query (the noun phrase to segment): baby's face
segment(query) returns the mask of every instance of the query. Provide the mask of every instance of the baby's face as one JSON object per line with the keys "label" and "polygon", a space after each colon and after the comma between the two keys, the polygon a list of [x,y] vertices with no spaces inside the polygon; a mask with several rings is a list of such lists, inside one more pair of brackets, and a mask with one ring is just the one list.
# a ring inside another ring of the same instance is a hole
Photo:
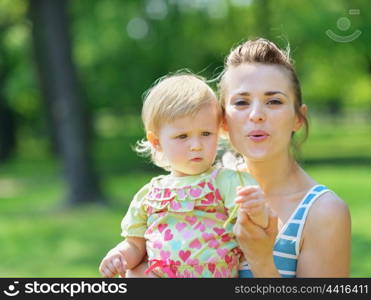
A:
{"label": "baby's face", "polygon": [[171,122],[168,122],[162,125],[159,131],[159,147],[169,162],[172,170],[172,175],[179,176],[196,175],[207,171],[212,165],[215,159],[217,148],[219,129],[218,111],[216,104],[210,104],[202,107],[196,115],[183,117]]}

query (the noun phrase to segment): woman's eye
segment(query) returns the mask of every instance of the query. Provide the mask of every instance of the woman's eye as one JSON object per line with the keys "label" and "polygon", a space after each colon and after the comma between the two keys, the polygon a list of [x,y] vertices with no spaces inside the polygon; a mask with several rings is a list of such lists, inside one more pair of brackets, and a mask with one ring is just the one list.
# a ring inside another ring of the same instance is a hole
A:
{"label": "woman's eye", "polygon": [[240,100],[236,100],[234,103],[235,106],[241,106],[248,105],[249,103],[248,101],[243,99],[238,99]]}
{"label": "woman's eye", "polygon": [[180,135],[179,135],[175,138],[180,139],[186,139],[187,138],[187,134],[182,134]]}
{"label": "woman's eye", "polygon": [[272,100],[268,100],[267,104],[268,102],[268,104],[277,105],[282,104],[282,101],[278,99],[270,99]]}
{"label": "woman's eye", "polygon": [[210,136],[211,134],[211,132],[202,132],[202,136]]}

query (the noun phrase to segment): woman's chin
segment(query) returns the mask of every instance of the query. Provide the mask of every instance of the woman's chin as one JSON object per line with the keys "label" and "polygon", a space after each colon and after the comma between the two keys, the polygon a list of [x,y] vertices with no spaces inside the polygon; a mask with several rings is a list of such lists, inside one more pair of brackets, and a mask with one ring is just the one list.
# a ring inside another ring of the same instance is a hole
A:
{"label": "woman's chin", "polygon": [[244,155],[249,161],[250,162],[262,162],[267,160],[268,158],[269,160],[269,155],[270,153],[266,151],[262,151],[260,150],[258,151],[250,151]]}

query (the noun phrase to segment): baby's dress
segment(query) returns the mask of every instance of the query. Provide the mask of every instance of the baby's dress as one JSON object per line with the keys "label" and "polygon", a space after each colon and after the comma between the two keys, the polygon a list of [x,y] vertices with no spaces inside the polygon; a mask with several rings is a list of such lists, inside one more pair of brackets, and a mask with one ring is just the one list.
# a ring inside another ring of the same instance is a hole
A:
{"label": "baby's dress", "polygon": [[[233,233],[233,223],[223,229],[223,225],[228,216],[228,212],[232,210],[236,186],[240,185],[234,171],[226,169],[217,168],[196,176],[175,177],[170,175],[164,175],[153,178],[150,183],[139,191],[131,204],[128,212],[122,222],[123,236],[140,236],[145,238],[149,267],[147,271],[151,271],[160,277],[203,277],[219,277],[223,278],[238,277],[239,261],[241,253]],[[250,178],[245,178],[245,182],[251,182]],[[223,201],[222,194],[227,198]],[[215,178],[219,177],[219,184]]]}

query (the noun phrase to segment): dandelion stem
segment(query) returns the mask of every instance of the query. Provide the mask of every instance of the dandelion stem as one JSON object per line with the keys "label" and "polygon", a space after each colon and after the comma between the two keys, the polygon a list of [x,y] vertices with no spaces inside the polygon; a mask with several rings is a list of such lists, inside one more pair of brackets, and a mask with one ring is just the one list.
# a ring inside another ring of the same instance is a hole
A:
{"label": "dandelion stem", "polygon": [[[224,228],[226,228],[228,224],[232,221],[233,218],[235,218],[239,207],[239,204],[237,204],[233,209],[228,218],[223,225]],[[240,171],[238,169],[237,172],[240,182],[241,186],[244,187],[245,185],[245,183],[242,175]]]}

